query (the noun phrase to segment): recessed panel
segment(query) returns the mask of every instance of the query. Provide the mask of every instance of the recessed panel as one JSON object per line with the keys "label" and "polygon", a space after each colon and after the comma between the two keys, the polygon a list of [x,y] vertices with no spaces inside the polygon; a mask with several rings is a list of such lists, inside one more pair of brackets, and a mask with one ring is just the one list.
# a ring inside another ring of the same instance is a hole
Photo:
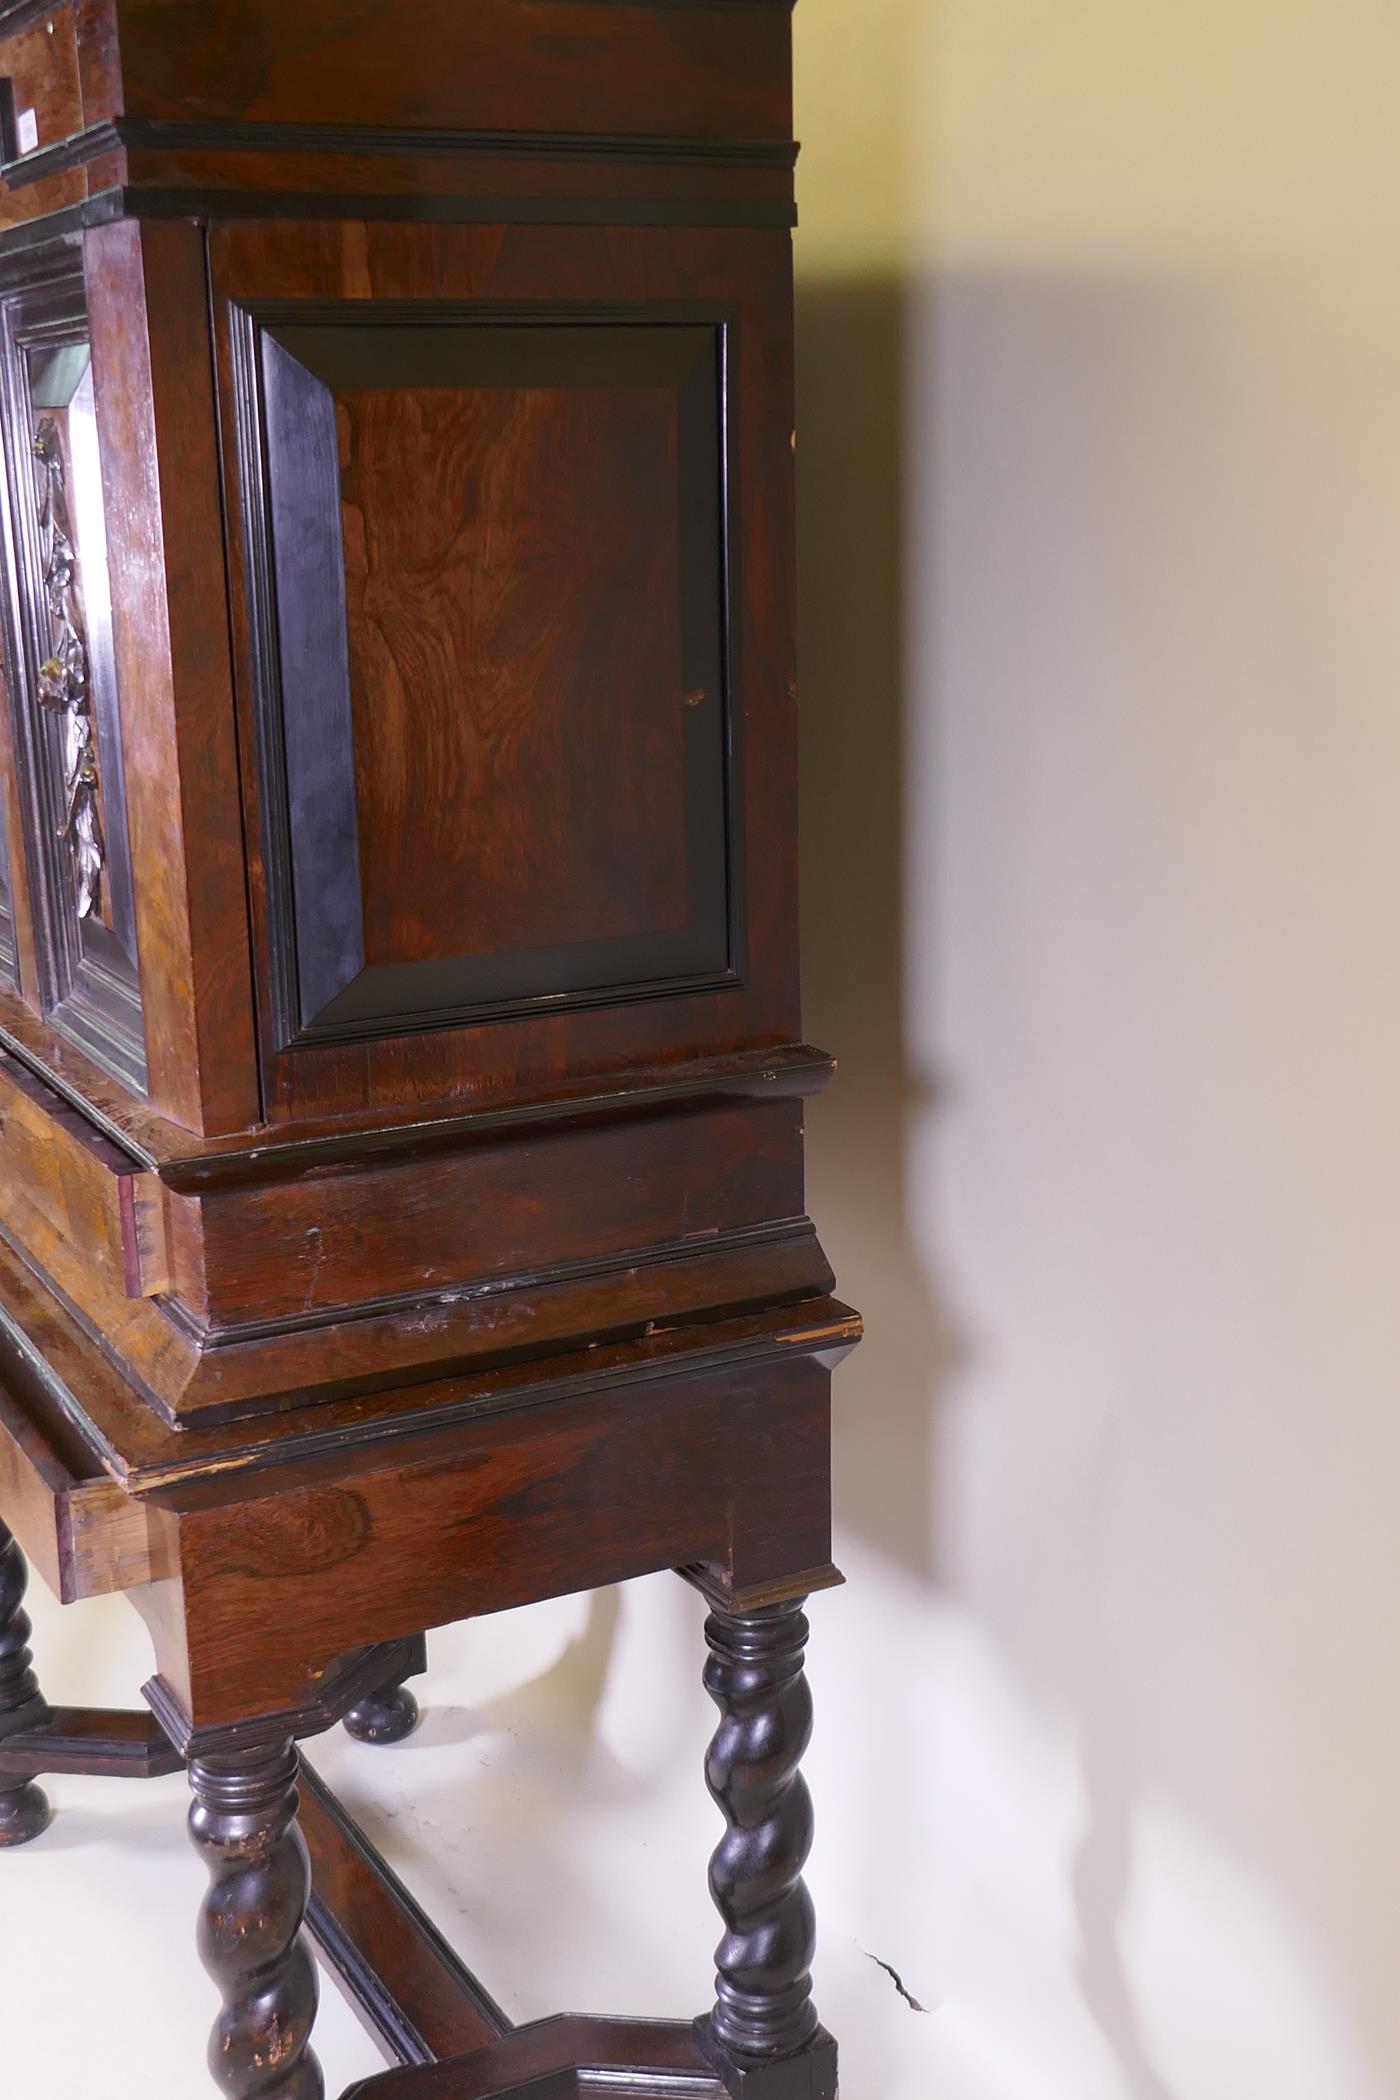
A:
{"label": "recessed panel", "polygon": [[274,932],[281,945],[282,1040],[391,1033],[524,1006],[617,997],[723,978],[729,967],[722,371],[723,331],[717,326],[594,320],[389,319],[268,319],[247,338],[265,492],[252,549],[266,576],[263,714]]}
{"label": "recessed panel", "polygon": [[[521,947],[624,939],[683,929],[687,912],[684,801],[686,695],[680,625],[680,516],[675,483],[677,400],[671,389],[507,388],[357,392],[338,404],[366,961],[378,967],[455,953],[482,957]],[[410,500],[404,485],[404,462],[421,461],[425,478]]]}

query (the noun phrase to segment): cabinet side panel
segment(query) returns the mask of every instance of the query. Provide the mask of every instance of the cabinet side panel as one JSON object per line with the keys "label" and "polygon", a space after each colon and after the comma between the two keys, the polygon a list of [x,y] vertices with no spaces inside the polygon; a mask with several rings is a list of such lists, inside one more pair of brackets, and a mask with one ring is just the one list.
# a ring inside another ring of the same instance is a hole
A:
{"label": "cabinet side panel", "polygon": [[[790,242],[785,236],[726,230],[384,225],[218,225],[210,233],[265,1096],[272,1121],[549,1090],[567,1079],[798,1041],[794,836],[796,727],[792,631]],[[353,746],[354,799],[343,749],[332,766],[337,806],[297,833],[290,814],[327,772],[312,723]],[[321,838],[335,849],[319,874],[298,862]],[[314,473],[301,455],[320,430]]]}
{"label": "cabinet side panel", "polygon": [[533,132],[649,134],[663,128],[680,137],[766,139],[790,137],[790,0],[686,0],[686,4],[611,4],[611,0],[421,0],[409,11],[400,0],[300,0],[291,8],[281,0],[122,0],[121,53],[127,114],[182,119],[247,118],[269,123],[332,122]]}

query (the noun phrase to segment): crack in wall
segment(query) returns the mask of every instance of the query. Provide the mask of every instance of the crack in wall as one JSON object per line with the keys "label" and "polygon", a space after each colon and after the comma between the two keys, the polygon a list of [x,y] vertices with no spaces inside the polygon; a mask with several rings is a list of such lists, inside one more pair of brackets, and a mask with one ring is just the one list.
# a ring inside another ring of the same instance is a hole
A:
{"label": "crack in wall", "polygon": [[862,1953],[888,1975],[898,1995],[917,2013],[927,2014],[929,2009],[919,2002],[908,1989],[899,1973],[887,1962],[862,1948]]}

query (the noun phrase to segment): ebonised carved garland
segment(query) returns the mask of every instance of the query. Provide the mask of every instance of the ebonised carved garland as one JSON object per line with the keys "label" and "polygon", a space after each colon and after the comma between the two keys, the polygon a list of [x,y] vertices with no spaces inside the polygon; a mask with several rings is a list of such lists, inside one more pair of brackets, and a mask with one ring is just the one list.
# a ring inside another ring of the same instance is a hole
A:
{"label": "ebonised carved garland", "polygon": [[[796,963],[790,17],[779,0],[422,0],[409,18],[390,1],[0,0],[0,629],[0,1846],[43,1833],[46,1772],[190,1773],[192,1838],[210,1873],[198,1944],[222,1999],[209,2066],[229,2100],[310,2100],[324,2090],[312,2043],[319,1955],[397,2064],[343,2100],[548,2100],[622,2082],[636,2095],[833,2100],[836,2056],[812,2003],[805,1598],[830,1584],[830,1373],[857,1338],[804,1209],[802,1121],[832,1065],[801,1038]],[[413,1728],[425,1628],[671,1567],[708,1599],[706,1681],[720,1714],[705,1773],[724,1825],[710,1879],[723,1927],[712,2010],[676,2024],[566,2017],[515,2030],[330,1796],[295,1746],[339,1721],[369,1745]],[[30,1654],[25,1555],[64,1602],[125,1590],[148,1623],[157,1660],[144,1714],[50,1708]]]}

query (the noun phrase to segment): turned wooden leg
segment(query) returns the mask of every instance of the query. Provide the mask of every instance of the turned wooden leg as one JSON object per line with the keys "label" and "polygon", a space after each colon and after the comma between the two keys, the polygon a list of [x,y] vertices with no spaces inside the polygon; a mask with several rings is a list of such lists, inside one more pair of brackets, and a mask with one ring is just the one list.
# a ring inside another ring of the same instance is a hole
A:
{"label": "turned wooden leg", "polygon": [[[21,1549],[6,1528],[0,1524],[0,1740],[41,1719],[47,1710],[32,1669],[28,1641],[33,1628],[22,1606],[29,1574]],[[0,1847],[14,1847],[30,1841],[47,1828],[52,1812],[45,1794],[30,1780],[0,1789]]]}
{"label": "turned wooden leg", "polygon": [[818,2026],[810,1975],[815,1939],[814,1907],[801,1875],[814,1835],[810,1795],[798,1768],[811,1735],[812,1703],[803,1668],[808,1624],[800,1600],[748,1613],[711,1612],[705,1629],[710,1652],[704,1681],[722,1716],[706,1760],[707,1784],[728,1825],[711,1861],[709,1886],[726,1928],[717,1953],[717,2002],[702,2034],[732,2092],[762,2100],[830,2100],[835,2092],[835,2046]]}
{"label": "turned wooden leg", "polygon": [[359,1742],[383,1745],[394,1744],[406,1738],[416,1726],[420,1717],[419,1705],[413,1693],[399,1680],[393,1679],[373,1694],[361,1700],[344,1715],[344,1725],[348,1733]]}
{"label": "turned wooden leg", "polygon": [[319,2065],[308,2044],[319,1998],[315,1962],[301,1930],[311,1885],[306,1847],[296,1826],[298,1755],[289,1740],[269,1748],[190,1761],[189,1773],[194,1799],[190,1814],[190,1834],[212,1877],[198,1928],[203,1963],[222,1991],[225,2006],[211,2037],[208,2063],[217,2084],[231,2100],[323,2100],[324,2086]]}

